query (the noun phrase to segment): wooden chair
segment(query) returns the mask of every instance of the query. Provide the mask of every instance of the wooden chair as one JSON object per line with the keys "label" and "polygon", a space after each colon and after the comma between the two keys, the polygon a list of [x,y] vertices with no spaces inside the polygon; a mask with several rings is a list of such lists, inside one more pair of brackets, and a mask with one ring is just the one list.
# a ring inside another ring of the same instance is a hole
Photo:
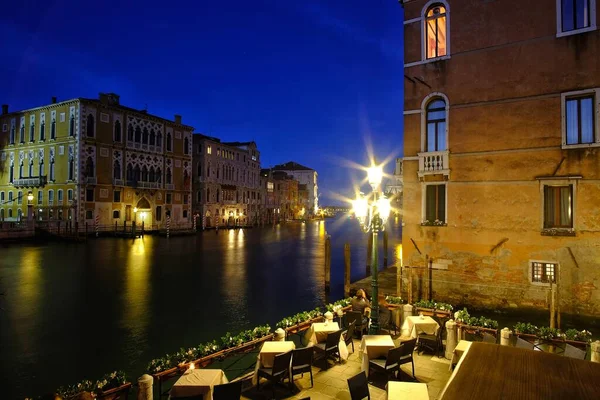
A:
{"label": "wooden chair", "polygon": [[320,353],[324,353],[324,356],[327,370],[329,366],[328,359],[333,356],[335,358],[336,354],[338,358],[340,358],[339,349],[339,343],[341,338],[342,330],[338,330],[338,331],[330,333],[327,336],[326,343],[317,343],[314,347],[315,350]]}
{"label": "wooden chair", "polygon": [[353,339],[356,323],[356,321],[354,321],[349,324],[347,331],[344,334],[344,341],[347,346],[351,344],[352,346],[352,351],[354,354],[354,344]]}
{"label": "wooden chair", "polygon": [[312,388],[313,386],[312,361],[313,361],[314,347],[307,347],[303,348],[296,349],[292,351],[292,380],[295,375],[302,374],[306,372],[310,372],[311,386]]}
{"label": "wooden chair", "polygon": [[402,350],[398,362],[399,366],[410,362],[412,365],[412,374],[415,379],[415,372],[413,354],[417,341],[417,339],[415,338],[402,343],[399,348],[403,349]]}
{"label": "wooden chair", "polygon": [[347,380],[351,397],[352,400],[361,400],[366,397],[370,400],[370,395],[368,385],[368,381],[365,372],[360,372],[360,373],[348,379]]}
{"label": "wooden chair", "polygon": [[292,382],[291,375],[290,364],[292,356],[292,350],[284,353],[276,355],[274,359],[273,368],[259,368],[257,375],[257,389],[260,390],[260,378],[263,377],[273,382],[273,397],[275,397],[275,388],[276,384],[281,384],[286,377],[290,380],[290,387]]}
{"label": "wooden chair", "polygon": [[582,350],[579,349],[571,345],[565,343],[565,347],[563,355],[564,356],[572,358],[585,360],[587,353],[586,351]]}
{"label": "wooden chair", "polygon": [[437,334],[428,334],[427,332],[421,331],[417,333],[418,345],[418,351],[422,352],[424,347],[430,350],[436,355],[440,357],[440,351],[443,351],[443,334],[445,327],[445,320],[441,320],[436,318],[436,322],[440,325],[436,333]]}
{"label": "wooden chair", "polygon": [[372,370],[383,372],[385,373],[389,380],[390,373],[394,374],[398,372],[399,368],[399,361],[403,351],[402,346],[392,349],[388,350],[387,356],[384,358],[377,358],[369,361],[369,370],[374,369]]}
{"label": "wooden chair", "polygon": [[241,397],[242,385],[242,380],[238,380],[227,384],[215,385],[213,388],[213,400],[225,400],[238,399]]}

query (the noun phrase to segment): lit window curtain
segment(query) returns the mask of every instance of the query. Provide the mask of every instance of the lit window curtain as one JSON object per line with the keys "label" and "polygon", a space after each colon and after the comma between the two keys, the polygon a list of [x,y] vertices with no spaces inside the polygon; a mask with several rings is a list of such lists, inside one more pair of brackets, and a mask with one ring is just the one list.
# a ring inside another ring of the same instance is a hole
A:
{"label": "lit window curtain", "polygon": [[436,48],[437,43],[436,34],[437,33],[436,26],[436,20],[432,19],[427,21],[427,58],[433,58],[437,57]]}
{"label": "lit window curtain", "polygon": [[571,218],[571,186],[565,187],[560,187],[560,226],[565,227],[572,227]]}
{"label": "lit window curtain", "polygon": [[446,32],[447,28],[446,21],[446,16],[444,15],[437,19],[437,30],[438,28],[437,37],[437,44],[438,48],[437,57],[441,57],[447,55],[446,46]]}
{"label": "lit window curtain", "polygon": [[593,102],[593,98],[585,98],[580,100],[581,114],[581,143],[594,143],[593,131],[594,121]]}
{"label": "lit window curtain", "polygon": [[566,101],[566,120],[567,140],[567,144],[577,144],[579,139],[578,138],[578,133],[579,125],[578,127],[577,107],[578,101],[575,99]]}
{"label": "lit window curtain", "polygon": [[550,228],[554,226],[555,204],[554,188],[547,186],[544,189],[544,228]]}

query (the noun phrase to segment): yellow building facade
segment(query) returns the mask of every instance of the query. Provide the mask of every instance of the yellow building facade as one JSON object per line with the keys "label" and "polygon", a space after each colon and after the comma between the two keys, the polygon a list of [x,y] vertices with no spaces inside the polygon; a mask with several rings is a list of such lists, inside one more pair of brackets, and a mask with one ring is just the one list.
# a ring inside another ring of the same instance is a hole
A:
{"label": "yellow building facade", "polygon": [[[49,105],[11,113],[4,105],[0,119],[1,166],[0,173],[0,219],[7,222],[15,222],[31,216],[37,221],[62,221],[66,224],[77,224],[81,230],[84,225],[120,226],[144,222],[146,229],[160,229],[164,226],[167,215],[171,217],[171,223],[185,225],[191,222],[191,137],[193,128],[182,124],[180,115],[172,121],[121,105],[116,94],[100,94],[98,99],[79,98],[58,103],[54,97]],[[31,193],[32,202],[26,197]]]}
{"label": "yellow building facade", "polygon": [[560,2],[511,0],[499,2],[407,0],[403,2],[405,14],[403,205],[403,258],[405,266],[420,267],[414,270],[413,291],[427,297],[428,278],[425,267],[432,266],[432,290],[434,298],[460,304],[504,308],[528,306],[541,309],[550,307],[551,285],[557,284],[561,311],[594,315],[600,311],[600,80],[599,70],[600,32],[597,27],[600,11],[597,2]]}

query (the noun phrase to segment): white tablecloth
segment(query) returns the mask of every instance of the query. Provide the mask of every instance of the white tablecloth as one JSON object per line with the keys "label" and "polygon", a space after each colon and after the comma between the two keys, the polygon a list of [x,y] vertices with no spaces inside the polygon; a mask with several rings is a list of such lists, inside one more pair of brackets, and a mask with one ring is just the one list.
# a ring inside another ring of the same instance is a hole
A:
{"label": "white tablecloth", "polygon": [[451,370],[453,365],[457,363],[458,363],[462,356],[470,347],[472,343],[471,341],[461,340],[454,349],[452,358],[449,369]]}
{"label": "white tablecloth", "polygon": [[427,387],[428,386],[424,383],[400,382],[396,381],[389,381],[387,385],[387,400],[429,400],[429,396]]}
{"label": "white tablecloth", "polygon": [[361,343],[359,356],[362,360],[361,370],[368,376],[369,372],[369,360],[381,357],[386,357],[389,349],[394,349],[395,345],[390,335],[364,335]]}
{"label": "white tablecloth", "polygon": [[[339,330],[339,324],[336,322],[328,322],[327,324],[323,322],[324,323],[313,323],[310,328],[306,331],[305,335],[305,339],[307,342],[307,346],[313,346],[318,343],[322,343],[326,342],[327,336],[330,333],[335,332]],[[340,337],[339,348],[340,357],[342,361],[347,361],[349,353],[343,335]]]}
{"label": "white tablecloth", "polygon": [[258,381],[258,371],[261,367],[268,368],[272,368],[273,366],[275,356],[295,349],[295,344],[291,341],[266,341],[263,345],[258,356],[255,368],[255,372],[252,381],[253,385],[256,385]]}
{"label": "white tablecloth", "polygon": [[436,334],[439,327],[439,325],[434,319],[429,316],[419,317],[421,316],[409,316],[404,319],[401,330],[401,335],[404,337],[416,338],[418,333],[416,329],[418,325],[420,331],[424,331],[428,334]]}
{"label": "white tablecloth", "polygon": [[183,397],[204,396],[205,399],[210,400],[212,399],[212,390],[214,385],[229,383],[228,380],[223,371],[219,369],[195,369],[185,373],[175,382],[169,393],[171,397]]}

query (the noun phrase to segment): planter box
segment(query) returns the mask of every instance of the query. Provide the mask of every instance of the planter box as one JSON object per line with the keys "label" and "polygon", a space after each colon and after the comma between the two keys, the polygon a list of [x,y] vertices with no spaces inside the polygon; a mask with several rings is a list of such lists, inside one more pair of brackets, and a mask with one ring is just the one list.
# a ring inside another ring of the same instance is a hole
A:
{"label": "planter box", "polygon": [[514,335],[523,339],[531,343],[541,342],[554,345],[568,344],[581,349],[586,349],[588,345],[588,342],[568,340],[559,338],[555,339],[540,339],[537,335],[533,334],[526,334],[515,331]]}
{"label": "planter box", "polygon": [[325,320],[324,316],[321,316],[314,318],[289,327],[285,328],[286,334],[294,334],[307,329],[314,323],[317,322],[321,322]]}
{"label": "planter box", "polygon": [[419,313],[423,313],[423,315],[430,316],[436,316],[442,318],[452,318],[453,314],[452,315],[452,311],[445,310],[441,310],[426,308],[418,307],[414,307],[413,311],[413,315],[419,315]]}
{"label": "planter box", "polygon": [[97,399],[106,400],[126,399],[128,397],[132,384],[130,383],[126,383],[118,387],[107,390],[97,394]]}
{"label": "planter box", "polygon": [[492,336],[497,336],[498,332],[498,330],[493,328],[489,328],[483,327],[474,326],[466,325],[460,322],[457,322],[457,328],[462,330],[463,331],[470,333],[486,332],[492,334],[494,335]]}

